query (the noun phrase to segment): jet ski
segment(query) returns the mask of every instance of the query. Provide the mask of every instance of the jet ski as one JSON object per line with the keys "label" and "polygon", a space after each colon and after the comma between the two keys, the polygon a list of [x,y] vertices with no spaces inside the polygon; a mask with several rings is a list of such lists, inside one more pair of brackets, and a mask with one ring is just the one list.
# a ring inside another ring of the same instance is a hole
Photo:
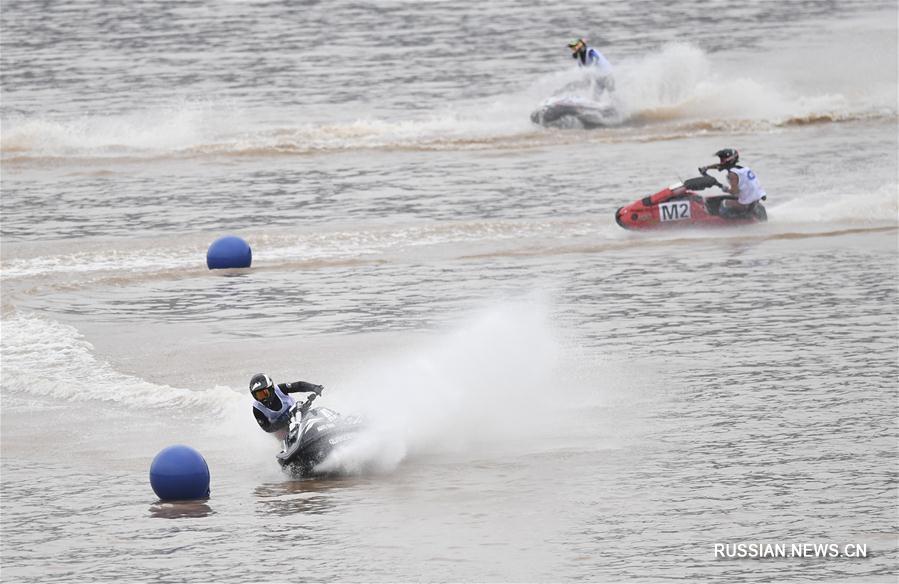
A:
{"label": "jet ski", "polygon": [[622,228],[634,230],[645,230],[691,226],[731,226],[758,223],[767,221],[767,214],[765,208],[760,201],[752,205],[747,212],[733,216],[722,216],[720,212],[722,202],[727,199],[736,200],[734,196],[728,195],[704,197],[695,192],[716,186],[723,187],[714,177],[703,175],[670,186],[654,194],[618,209],[615,214],[615,220]]}
{"label": "jet ski", "polygon": [[532,122],[546,127],[591,129],[621,124],[621,116],[614,104],[611,96],[614,85],[612,77],[598,77],[589,75],[582,79],[570,83],[553,96],[543,101],[537,109],[531,113],[530,118]]}
{"label": "jet ski", "polygon": [[610,126],[621,122],[617,109],[611,104],[605,104],[581,97],[575,96],[559,96],[549,98],[542,103],[539,108],[531,113],[530,118],[533,123],[546,127],[591,129]]}
{"label": "jet ski", "polygon": [[282,451],[275,455],[282,469],[294,476],[303,477],[318,475],[316,468],[333,453],[339,449],[348,445],[360,435],[364,429],[363,420],[357,416],[344,416],[328,408],[311,408],[312,403],[318,396],[313,392],[306,401],[294,405],[291,411],[287,435],[282,444]]}

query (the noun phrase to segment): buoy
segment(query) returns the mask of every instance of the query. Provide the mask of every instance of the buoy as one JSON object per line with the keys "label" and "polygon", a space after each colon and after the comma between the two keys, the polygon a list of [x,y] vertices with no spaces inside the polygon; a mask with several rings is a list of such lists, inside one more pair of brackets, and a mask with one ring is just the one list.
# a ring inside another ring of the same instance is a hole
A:
{"label": "buoy", "polygon": [[209,247],[207,253],[207,268],[212,269],[243,268],[250,267],[252,260],[252,252],[250,247],[246,241],[236,236],[228,235],[216,239]]}
{"label": "buoy", "polygon": [[207,464],[202,455],[193,448],[182,445],[172,445],[159,452],[153,460],[150,469],[150,481],[152,489],[162,501],[179,500],[191,500],[208,498],[210,494],[209,486],[210,482],[210,476]]}

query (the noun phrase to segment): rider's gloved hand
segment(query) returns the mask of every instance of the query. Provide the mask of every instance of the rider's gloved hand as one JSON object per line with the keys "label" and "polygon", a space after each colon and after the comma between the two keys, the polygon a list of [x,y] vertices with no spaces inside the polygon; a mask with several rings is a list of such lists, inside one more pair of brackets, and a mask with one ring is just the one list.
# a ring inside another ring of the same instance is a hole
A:
{"label": "rider's gloved hand", "polygon": [[320,396],[321,395],[324,388],[323,385],[315,385],[314,387],[314,391],[316,394]]}

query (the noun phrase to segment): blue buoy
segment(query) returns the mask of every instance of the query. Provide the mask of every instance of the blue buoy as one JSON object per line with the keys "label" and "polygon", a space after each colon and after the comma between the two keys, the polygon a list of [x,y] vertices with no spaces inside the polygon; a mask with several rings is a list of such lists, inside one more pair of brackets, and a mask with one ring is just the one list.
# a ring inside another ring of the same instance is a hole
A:
{"label": "blue buoy", "polygon": [[159,452],[153,460],[150,469],[150,482],[153,490],[162,501],[176,500],[195,500],[209,497],[210,476],[207,464],[202,455],[193,448],[182,445],[172,445]]}
{"label": "blue buoy", "polygon": [[236,236],[228,235],[216,239],[209,247],[207,253],[207,265],[209,269],[245,268],[250,267],[252,260],[252,252],[250,247],[246,241]]}

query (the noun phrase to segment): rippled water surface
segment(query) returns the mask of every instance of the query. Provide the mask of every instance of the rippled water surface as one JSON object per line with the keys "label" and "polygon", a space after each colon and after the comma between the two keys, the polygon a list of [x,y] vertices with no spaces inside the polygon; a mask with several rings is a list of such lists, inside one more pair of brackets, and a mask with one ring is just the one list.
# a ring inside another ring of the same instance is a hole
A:
{"label": "rippled water surface", "polygon": [[[146,2],[130,5],[85,0],[62,4],[4,1],[0,12],[2,245],[2,575],[6,582],[287,581],[894,582],[899,571],[897,295],[897,28],[894,2],[817,2],[596,4],[412,2]],[[365,473],[342,459],[340,477],[299,481],[282,474],[274,458],[279,444],[254,424],[245,383],[260,370],[283,382],[301,379],[326,385],[321,404],[368,418],[376,429],[365,441]],[[722,147],[736,147],[767,190],[768,224],[725,229],[632,233],[615,225],[615,209],[693,174]],[[561,87],[581,79],[563,45],[583,34],[613,61],[621,125],[593,130],[541,128],[528,114]],[[211,499],[192,503],[160,503],[148,486],[148,464],[163,446],[188,443],[204,454],[212,473]],[[868,558],[715,558],[715,544],[865,544]],[[220,272],[205,267],[206,246],[224,233],[243,236],[253,249],[253,268]]]}

